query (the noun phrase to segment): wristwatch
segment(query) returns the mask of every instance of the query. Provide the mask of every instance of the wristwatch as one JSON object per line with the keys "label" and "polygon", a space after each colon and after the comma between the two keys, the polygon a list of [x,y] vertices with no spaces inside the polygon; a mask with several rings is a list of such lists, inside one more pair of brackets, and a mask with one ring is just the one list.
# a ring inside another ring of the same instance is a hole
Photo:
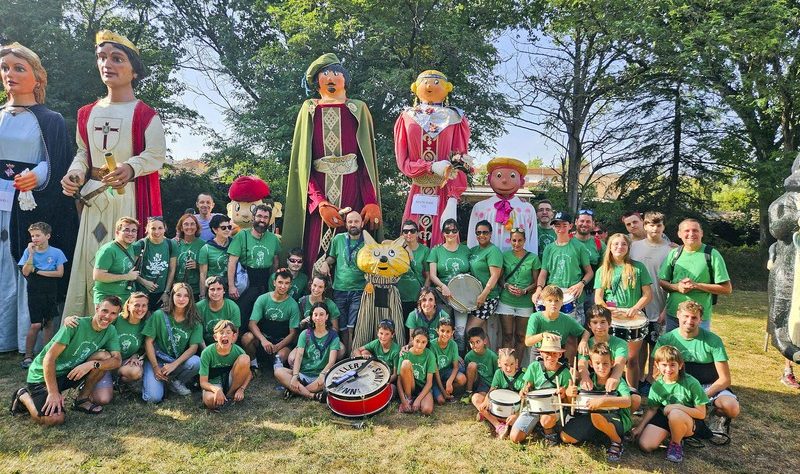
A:
{"label": "wristwatch", "polygon": [[99,361],[94,361],[93,364],[93,368],[96,369],[100,369],[101,364],[100,363]]}

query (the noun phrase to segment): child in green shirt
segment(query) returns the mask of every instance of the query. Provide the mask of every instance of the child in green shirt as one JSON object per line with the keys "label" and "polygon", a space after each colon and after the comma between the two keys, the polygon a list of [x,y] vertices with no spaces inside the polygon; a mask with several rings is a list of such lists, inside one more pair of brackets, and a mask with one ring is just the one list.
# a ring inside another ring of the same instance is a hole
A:
{"label": "child in green shirt", "polygon": [[499,367],[495,371],[489,391],[486,396],[482,405],[478,408],[479,412],[479,416],[491,423],[495,430],[497,437],[501,439],[507,435],[510,428],[519,416],[516,413],[504,419],[498,418],[489,411],[490,400],[488,394],[495,390],[499,389],[510,390],[518,393],[524,386],[524,372],[521,370],[513,348],[501,348],[498,352],[498,363]]}
{"label": "child in green shirt", "polygon": [[203,403],[209,411],[218,411],[233,402],[241,402],[244,398],[244,392],[253,377],[249,369],[250,359],[245,353],[243,349],[234,343],[238,333],[238,326],[228,320],[221,320],[213,327],[213,335],[215,342],[204,349],[200,357],[199,382],[203,391],[202,395]]}
{"label": "child in green shirt", "polygon": [[395,329],[395,325],[393,321],[389,319],[379,321],[376,339],[355,350],[353,356],[369,358],[374,356],[389,366],[391,373],[390,383],[395,383],[397,379],[397,370],[400,347],[394,340]]}
{"label": "child in green shirt", "polygon": [[537,349],[547,334],[558,335],[565,352],[567,360],[573,360],[576,354],[576,339],[581,341],[577,346],[577,352],[584,354],[588,353],[588,346],[584,338],[588,339],[589,333],[574,319],[560,311],[564,298],[562,289],[554,285],[548,285],[541,290],[541,299],[545,306],[545,310],[533,313],[528,321],[525,339],[525,345],[529,347],[534,346],[532,355],[535,359]]}
{"label": "child in green shirt", "polygon": [[454,393],[463,388],[466,383],[465,369],[458,356],[457,345],[453,339],[454,327],[449,317],[439,318],[438,329],[438,337],[429,344],[429,348],[436,358],[437,370],[435,376],[435,382],[433,386],[433,395],[437,403],[441,405],[447,400],[454,400]]}
{"label": "child in green shirt", "polygon": [[399,413],[413,413],[418,411],[425,415],[429,415],[433,412],[434,400],[431,391],[433,384],[433,377],[436,370],[436,363],[434,355],[427,347],[429,341],[427,330],[420,328],[412,329],[410,349],[401,355],[399,359],[399,373],[397,381],[397,385],[400,401]]}
{"label": "child in green shirt", "polygon": [[467,403],[471,402],[478,409],[482,405],[489,390],[493,375],[497,367],[497,354],[487,347],[488,343],[488,339],[485,331],[480,327],[473,327],[467,333],[468,341],[472,350],[466,354],[464,359],[466,368],[466,393],[463,399]]}

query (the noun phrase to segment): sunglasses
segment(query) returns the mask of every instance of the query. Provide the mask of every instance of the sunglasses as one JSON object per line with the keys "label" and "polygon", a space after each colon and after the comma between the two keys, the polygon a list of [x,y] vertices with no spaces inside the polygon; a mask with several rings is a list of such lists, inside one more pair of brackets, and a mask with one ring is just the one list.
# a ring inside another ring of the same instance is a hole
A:
{"label": "sunglasses", "polygon": [[525,234],[525,230],[523,228],[519,227],[515,227],[511,229],[510,233],[514,233]]}
{"label": "sunglasses", "polygon": [[582,209],[577,213],[580,215],[585,215],[594,216],[594,211],[589,209]]}
{"label": "sunglasses", "polygon": [[289,263],[302,263],[303,261],[302,259],[296,258],[290,258],[288,259],[287,259]]}
{"label": "sunglasses", "polygon": [[458,234],[458,229],[450,228],[449,229],[445,229],[443,230],[443,234]]}
{"label": "sunglasses", "polygon": [[232,230],[233,226],[231,225],[220,225],[218,228],[222,230]]}
{"label": "sunglasses", "polygon": [[384,319],[380,321],[379,322],[379,326],[382,325],[386,326],[392,329],[396,328],[395,327],[395,325],[393,321],[388,319]]}
{"label": "sunglasses", "polygon": [[402,232],[404,234],[415,234],[419,231],[416,229],[412,228],[408,228],[406,229],[402,229],[401,233]]}
{"label": "sunglasses", "polygon": [[163,216],[152,216],[147,218],[148,222],[155,221],[165,222]]}
{"label": "sunglasses", "polygon": [[592,230],[594,231],[590,231],[590,235],[600,235],[604,232],[603,231],[597,230]]}
{"label": "sunglasses", "polygon": [[491,231],[475,231],[475,234],[479,236],[482,235],[490,235],[491,233]]}

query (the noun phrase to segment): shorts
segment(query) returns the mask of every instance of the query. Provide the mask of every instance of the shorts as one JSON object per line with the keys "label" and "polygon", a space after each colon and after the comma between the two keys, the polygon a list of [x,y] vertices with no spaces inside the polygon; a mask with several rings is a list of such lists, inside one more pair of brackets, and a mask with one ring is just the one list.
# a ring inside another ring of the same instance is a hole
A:
{"label": "shorts", "polygon": [[360,307],[363,290],[345,291],[333,290],[333,299],[340,312],[339,322],[340,326],[340,330],[346,329],[354,329],[356,324]]}
{"label": "shorts", "polygon": [[[584,442],[607,439],[607,437],[602,431],[595,427],[592,423],[590,414],[580,414],[575,417],[571,418],[566,424],[563,429],[564,432],[579,442]],[[609,412],[607,413],[595,413],[602,416],[613,425],[618,436],[622,438],[624,434],[622,421],[618,413]]]}
{"label": "shorts", "polygon": [[479,377],[478,377],[473,388],[473,393],[488,393],[490,389],[490,385],[488,384]]}
{"label": "shorts", "polygon": [[58,316],[57,299],[57,292],[37,293],[28,292],[28,308],[30,316],[30,320],[31,324],[40,324],[44,327],[47,327],[49,322]]}
{"label": "shorts", "polygon": [[232,384],[232,373],[228,369],[227,374],[223,374],[221,377],[222,384],[217,384],[211,383],[211,385],[221,388],[224,394],[228,395],[227,394]]}
{"label": "shorts", "polygon": [[[28,383],[27,388],[29,393],[38,412],[39,416],[44,416],[42,409],[46,401],[48,394],[46,383],[42,382],[40,383]],[[78,387],[83,381],[83,379],[77,380],[70,380],[65,373],[64,375],[57,377],[57,384],[58,390],[62,393],[68,389]]]}
{"label": "shorts", "polygon": [[[738,397],[730,390],[728,389],[723,389],[715,395],[713,397],[709,397],[709,402],[706,406],[713,406],[715,400],[721,396],[728,396],[732,397],[738,401]],[[704,391],[712,384],[702,384]]]}
{"label": "shorts", "polygon": [[[689,436],[707,439],[711,437],[711,433],[704,420],[693,419],[694,421],[693,434]],[[663,411],[660,407],[659,409],[653,418],[648,423],[660,428],[668,432],[670,431],[668,422],[668,418],[664,415]]]}
{"label": "shorts", "polygon": [[541,415],[539,414],[526,411],[523,411],[518,417],[512,425],[512,429],[515,429],[526,434],[526,435],[530,435],[535,427],[538,423]]}
{"label": "shorts", "polygon": [[298,379],[303,386],[305,386],[309,385],[318,379],[319,376],[312,376],[307,374],[303,374],[302,372],[298,374]]}
{"label": "shorts", "polygon": [[532,307],[522,308],[511,306],[501,302],[499,302],[495,311],[497,315],[509,316],[522,317],[526,318],[530,317],[534,310]]}
{"label": "shorts", "polygon": [[481,320],[488,320],[490,316],[494,314],[499,302],[499,298],[495,297],[496,298],[487,298],[484,303],[474,311],[468,313],[470,317],[476,317]]}
{"label": "shorts", "polygon": [[[451,376],[452,372],[452,365],[443,369],[439,369],[439,374],[443,385],[447,385],[446,384],[447,379]],[[435,399],[442,394],[440,389],[434,378],[434,381],[432,387],[432,392]],[[465,368],[463,362],[460,362],[459,365],[458,372],[465,375]]]}
{"label": "shorts", "polygon": [[[95,386],[95,389],[104,388],[113,388],[115,382],[118,381],[119,377],[118,369],[114,369],[116,370],[106,371],[103,377],[98,382]],[[121,366],[125,366],[126,362],[134,358],[138,358],[138,355],[134,355],[129,358],[124,360],[123,359]]]}

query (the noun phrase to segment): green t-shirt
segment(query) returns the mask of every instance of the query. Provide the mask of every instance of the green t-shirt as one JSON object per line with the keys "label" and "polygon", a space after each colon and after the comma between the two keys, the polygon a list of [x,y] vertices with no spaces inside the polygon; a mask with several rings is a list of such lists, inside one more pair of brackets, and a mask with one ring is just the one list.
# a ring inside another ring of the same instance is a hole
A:
{"label": "green t-shirt", "polygon": [[288,322],[290,329],[299,328],[300,318],[298,303],[290,297],[280,302],[276,302],[272,297],[273,293],[269,292],[262,295],[257,298],[254,305],[250,321],[258,322],[263,319],[274,322]]}
{"label": "green t-shirt", "polygon": [[[189,346],[195,344],[199,345],[202,341],[203,332],[201,323],[190,325],[187,320],[178,323],[172,315],[166,315],[162,310],[158,310],[148,318],[142,331],[143,336],[153,338],[157,349],[174,358],[178,358],[181,354],[187,350]],[[169,334],[165,322],[165,314],[169,321],[172,331],[172,344],[170,341]]]}
{"label": "green t-shirt", "polygon": [[701,364],[728,361],[727,353],[721,338],[715,334],[702,328],[696,337],[692,339],[686,339],[680,334],[679,327],[659,337],[653,350],[653,354],[655,354],[655,350],[662,346],[669,345],[677,348],[683,357],[685,362],[699,363]]}
{"label": "green t-shirt", "polygon": [[418,355],[414,354],[411,350],[407,351],[399,357],[398,367],[400,366],[403,360],[408,360],[412,363],[415,385],[418,389],[423,387],[427,381],[427,375],[435,373],[437,367],[435,358],[432,352],[426,348],[422,354]]}
{"label": "green t-shirt", "polygon": [[107,352],[121,352],[119,339],[116,328],[112,325],[104,330],[98,331],[93,330],[91,317],[78,318],[78,325],[74,328],[62,326],[52,339],[47,343],[40,353],[36,356],[28,370],[27,383],[44,383],[43,361],[47,352],[56,342],[66,346],[55,362],[56,377],[65,376],[74,368],[84,362],[93,354],[104,348]]}
{"label": "green t-shirt", "polygon": [[[289,296],[296,301],[299,301],[301,297],[307,293],[308,285],[308,276],[302,272],[298,272],[298,274],[292,279],[291,286],[288,292]],[[275,280],[277,275],[273,273],[270,278],[268,286],[268,291],[275,291]]]}
{"label": "green t-shirt", "polygon": [[[132,246],[132,254],[139,256],[143,248],[144,250],[140,274],[142,278],[157,284],[158,288],[151,293],[161,293],[165,291],[169,268],[169,261],[171,256],[177,256],[176,250],[176,244],[173,240],[165,239],[160,244],[155,244],[147,238],[143,238],[136,242]],[[141,285],[137,285],[137,289],[146,293],[150,293]]]}
{"label": "green t-shirt", "polygon": [[456,275],[470,273],[470,264],[469,262],[470,252],[465,244],[460,244],[454,252],[449,251],[442,245],[435,246],[430,252],[427,259],[427,263],[436,263],[437,276],[442,283],[446,284]]}
{"label": "green t-shirt", "polygon": [[[612,363],[619,357],[623,357],[627,360],[629,354],[627,341],[624,340],[616,336],[609,334],[607,343],[611,352]],[[590,349],[594,347],[595,341],[594,335],[588,339],[588,345]],[[589,360],[590,356],[580,355],[578,356],[584,360]]]}
{"label": "green t-shirt", "polygon": [[209,377],[208,382],[217,385],[222,385],[223,383],[221,374],[213,377],[209,376],[210,369],[227,368],[231,368],[239,356],[245,354],[244,350],[236,344],[232,344],[230,352],[226,355],[220,355],[217,350],[217,344],[215,343],[206,347],[201,353],[200,360],[199,376],[204,376]]}
{"label": "green t-shirt", "polygon": [[227,248],[221,249],[207,242],[201,249],[198,259],[198,264],[207,265],[207,277],[222,277],[227,285],[227,273],[228,255]]}
{"label": "green t-shirt", "polygon": [[525,370],[520,370],[512,377],[506,376],[502,369],[498,368],[495,372],[491,384],[491,389],[505,389],[515,391],[521,391],[525,384],[524,376]]}
{"label": "green t-shirt", "polygon": [[[672,278],[668,279],[670,267],[678,248],[672,249],[662,263],[658,273],[659,279],[667,280],[671,283],[676,283],[687,277],[696,282],[705,283],[711,283],[709,271],[704,252],[705,243],[696,251],[690,251],[684,248],[674,267]],[[712,294],[698,290],[692,290],[685,294],[674,292],[668,294],[666,305],[666,312],[669,317],[676,318],[678,304],[689,299],[695,301],[703,306],[703,320],[710,320],[712,315]],[[730,281],[726,265],[721,255],[715,248],[711,250],[711,262],[714,273],[714,282],[718,284]]]}
{"label": "green t-shirt", "polygon": [[[301,332],[298,338],[297,347],[304,349],[301,365],[300,372],[309,377],[317,377],[329,362],[331,351],[340,350],[341,346],[338,335],[332,330],[321,337],[318,337],[312,333],[311,337],[313,341],[309,339],[307,330]],[[333,335],[327,348],[325,344],[329,339],[329,334]]]}
{"label": "green t-shirt", "polygon": [[[559,312],[559,316],[555,320],[551,320],[546,317],[542,311],[537,311],[529,318],[526,330],[526,336],[536,335],[545,332],[557,334],[561,337],[561,348],[565,347],[568,336],[573,336],[579,338],[583,335],[584,329],[578,322],[568,315]],[[540,347],[541,341],[534,346]]]}
{"label": "green t-shirt", "polygon": [[[490,271],[490,267],[503,268],[503,255],[499,248],[490,242],[485,248],[478,245],[470,249],[470,267],[472,275],[476,277],[481,283],[484,289],[491,276]],[[490,292],[487,298],[498,298],[500,291],[499,281]]]}
{"label": "green t-shirt", "polygon": [[427,273],[428,268],[427,259],[431,250],[427,246],[420,244],[411,256],[411,263],[409,271],[403,274],[397,284],[402,302],[416,302],[421,288],[424,283],[425,279],[424,273]]}
{"label": "green t-shirt", "polygon": [[[313,305],[309,300],[311,296],[305,295],[300,298],[298,305],[301,312],[301,319],[310,317]],[[330,321],[338,320],[340,316],[340,312],[334,301],[331,299],[326,297],[324,300],[325,305],[328,310]]]}
{"label": "green t-shirt", "polygon": [[[546,388],[556,388],[556,380],[559,387],[568,387],[571,377],[568,365],[563,367],[565,368],[559,372],[546,370],[544,368],[543,362],[538,360],[531,363],[525,371],[523,378],[525,382],[531,383],[534,390]],[[554,375],[558,372],[558,376]]]}
{"label": "green t-shirt", "polygon": [[537,225],[538,229],[538,256],[542,258],[546,246],[554,242],[555,242],[557,236],[555,230],[552,228],[544,228]]}
{"label": "green t-shirt", "polygon": [[121,356],[123,361],[140,352],[143,347],[143,342],[144,336],[141,334],[145,324],[143,320],[136,324],[132,324],[120,315],[115,321],[114,325],[118,333]]}
{"label": "green t-shirt", "polygon": [[668,383],[663,380],[663,376],[659,376],[652,385],[648,397],[648,407],[663,407],[670,404],[680,404],[689,407],[694,407],[707,404],[709,399],[698,380],[689,374],[684,374],[674,383]]}
{"label": "green t-shirt", "polygon": [[232,239],[227,252],[230,255],[237,256],[242,265],[249,268],[266,269],[272,267],[274,256],[280,253],[281,249],[280,241],[276,235],[269,231],[265,232],[260,239],[256,239],[252,234],[252,230],[244,230],[237,233]]}
{"label": "green t-shirt", "polygon": [[[511,273],[517,266],[521,259],[515,256],[512,249],[503,253],[503,266],[504,282],[520,288],[524,288],[530,286],[533,282],[532,272],[541,268],[539,257],[535,254],[529,253],[517,270],[512,275]],[[529,293],[518,297],[503,289],[500,295],[500,302],[515,308],[533,308],[533,304]]]}
{"label": "green t-shirt", "polygon": [[437,367],[439,370],[444,369],[449,367],[452,368],[453,362],[458,360],[458,349],[454,340],[449,340],[448,343],[444,349],[440,347],[437,339],[432,339],[428,346],[428,348],[434,356],[436,361]]}
{"label": "green t-shirt", "polygon": [[469,351],[464,358],[465,365],[468,366],[471,362],[475,362],[477,364],[479,377],[485,384],[490,385],[495,371],[498,366],[498,357],[496,353],[487,347],[485,349],[483,354],[478,354],[473,350]]}
{"label": "green t-shirt", "polygon": [[348,232],[336,234],[332,239],[328,254],[336,259],[333,284],[333,290],[344,291],[358,291],[363,290],[366,284],[364,273],[357,267],[357,256],[358,252],[364,245],[363,234],[360,239],[356,240],[350,238]]}
{"label": "green t-shirt", "polygon": [[[623,428],[623,433],[626,433],[631,430],[632,426],[631,412],[630,408],[622,408],[610,413],[612,419],[618,416]],[[624,377],[620,379],[617,389],[620,397],[631,397],[631,392]],[[593,372],[590,375],[593,385],[593,390],[598,391],[605,391],[605,385],[599,385],[597,382],[597,374]]]}
{"label": "green t-shirt", "polygon": [[[634,306],[642,296],[642,288],[653,283],[649,273],[642,262],[632,261],[634,272],[634,278],[625,285],[622,280],[623,265],[614,265],[609,289],[605,287],[604,296],[604,301],[608,302],[611,301],[615,302],[617,307],[624,308],[630,308]],[[602,281],[605,273],[604,268],[600,267],[597,271],[594,281],[594,289],[602,288]]]}
{"label": "green t-shirt", "polygon": [[432,340],[433,341],[438,338],[438,326],[440,318],[449,318],[449,315],[443,310],[438,310],[438,312],[431,320],[427,320],[422,313],[415,309],[408,313],[405,323],[406,327],[411,331],[417,328],[422,328],[428,330],[429,346]]}
{"label": "green t-shirt", "polygon": [[397,368],[400,349],[399,344],[392,339],[390,350],[384,351],[379,340],[375,339],[367,344],[363,347],[380,360],[388,365],[392,373],[395,373]]}
{"label": "green t-shirt", "polygon": [[595,238],[591,236],[586,240],[582,240],[574,236],[572,240],[574,240],[582,245],[586,248],[589,253],[589,261],[593,268],[597,267],[602,259],[604,254],[606,250],[606,245],[601,239],[600,244],[600,248],[598,251],[597,244]]}
{"label": "green t-shirt", "polygon": [[[194,294],[199,294],[200,290],[199,285],[199,265],[198,260],[201,249],[208,244],[196,237],[191,243],[181,240],[177,242],[178,245],[175,278],[175,282],[184,282],[190,285]],[[196,267],[193,269],[186,269],[186,263],[189,259],[196,261]]]}
{"label": "green t-shirt", "polygon": [[[580,281],[584,274],[584,267],[589,265],[589,254],[585,247],[574,239],[570,239],[567,244],[561,245],[554,243],[545,248],[542,260],[542,269],[548,271],[547,282],[548,285],[552,284],[564,288],[568,288]],[[576,303],[583,302],[583,296],[582,294]]]}
{"label": "green t-shirt", "polygon": [[[131,246],[124,250],[114,241],[111,241],[100,247],[95,257],[95,268],[104,270],[111,274],[120,275],[130,272],[133,268],[135,257]],[[128,288],[129,281],[123,280],[110,283],[106,283],[94,280],[94,304],[99,304],[104,297],[111,295],[118,296],[123,302],[126,301],[131,292]]]}
{"label": "green t-shirt", "polygon": [[222,320],[228,320],[232,322],[236,328],[240,328],[241,322],[240,308],[234,302],[224,297],[222,309],[215,312],[211,310],[208,299],[204,299],[197,303],[196,308],[202,320],[203,334],[203,338],[207,345],[211,345],[215,343],[213,336],[213,330],[216,324]]}

